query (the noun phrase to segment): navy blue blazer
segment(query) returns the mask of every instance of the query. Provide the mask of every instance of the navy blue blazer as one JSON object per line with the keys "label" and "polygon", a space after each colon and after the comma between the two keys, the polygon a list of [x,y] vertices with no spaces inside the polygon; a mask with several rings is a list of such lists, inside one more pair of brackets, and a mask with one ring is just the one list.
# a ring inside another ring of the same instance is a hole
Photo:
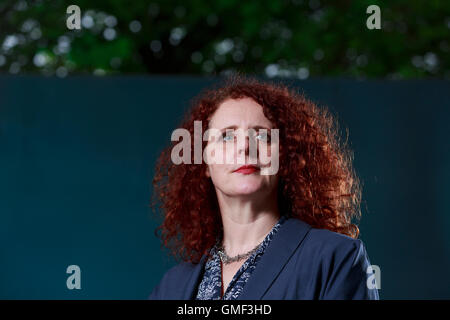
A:
{"label": "navy blue blazer", "polygon": [[[361,240],[353,238],[324,229],[316,229],[296,218],[291,218],[286,220],[265,251],[239,297],[240,300],[252,300],[267,299],[271,300],[330,299],[379,299],[378,289],[368,289],[367,282],[369,276],[366,272],[370,263],[364,246]],[[197,264],[183,262],[173,267],[167,271],[160,282],[150,294],[149,299],[164,300],[190,300],[195,299],[199,283],[202,279],[206,257],[205,254]]]}

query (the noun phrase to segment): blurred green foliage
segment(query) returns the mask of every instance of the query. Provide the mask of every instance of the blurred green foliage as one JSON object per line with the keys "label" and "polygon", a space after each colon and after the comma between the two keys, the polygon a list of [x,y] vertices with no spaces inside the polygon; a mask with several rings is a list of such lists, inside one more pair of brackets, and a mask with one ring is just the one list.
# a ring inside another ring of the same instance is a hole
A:
{"label": "blurred green foliage", "polygon": [[[450,1],[415,1],[339,0],[326,2],[319,0],[266,0],[250,1],[236,0],[186,1],[164,0],[151,1],[133,0],[93,0],[50,1],[0,0],[0,73],[32,73],[55,74],[62,77],[72,73],[116,74],[144,73],[161,74],[221,74],[237,70],[249,73],[303,78],[325,76],[338,76],[362,78],[387,78],[392,79],[428,77],[450,78]],[[66,8],[74,3],[81,8],[82,30],[68,30]],[[381,8],[382,30],[368,30],[366,8],[374,3]]]}

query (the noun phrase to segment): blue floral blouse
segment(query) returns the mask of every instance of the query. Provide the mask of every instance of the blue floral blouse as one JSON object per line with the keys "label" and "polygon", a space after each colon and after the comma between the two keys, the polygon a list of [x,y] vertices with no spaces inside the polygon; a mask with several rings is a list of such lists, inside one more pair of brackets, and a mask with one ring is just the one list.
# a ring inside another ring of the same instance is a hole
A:
{"label": "blue floral blouse", "polygon": [[227,288],[226,292],[221,297],[222,289],[222,263],[217,251],[217,246],[212,247],[210,252],[212,257],[207,261],[205,265],[203,278],[198,288],[196,300],[235,300],[241,293],[246,283],[250,277],[263,253],[282,224],[287,218],[283,215],[264,239],[261,245],[256,252],[251,255],[243,264],[233,277]]}

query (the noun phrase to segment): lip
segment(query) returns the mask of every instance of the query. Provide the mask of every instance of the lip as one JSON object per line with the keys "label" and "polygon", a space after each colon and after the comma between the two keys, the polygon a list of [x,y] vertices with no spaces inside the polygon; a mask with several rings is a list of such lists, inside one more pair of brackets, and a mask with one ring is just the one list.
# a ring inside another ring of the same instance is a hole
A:
{"label": "lip", "polygon": [[255,172],[260,170],[259,167],[252,165],[245,165],[240,167],[234,171],[233,172],[245,174],[251,174]]}

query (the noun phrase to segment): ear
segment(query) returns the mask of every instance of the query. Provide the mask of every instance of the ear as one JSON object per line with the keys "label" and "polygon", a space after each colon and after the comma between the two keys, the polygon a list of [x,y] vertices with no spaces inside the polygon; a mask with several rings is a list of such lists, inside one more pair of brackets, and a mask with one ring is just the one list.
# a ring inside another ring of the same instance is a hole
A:
{"label": "ear", "polygon": [[206,166],[205,174],[207,177],[211,177],[209,169],[209,166]]}

